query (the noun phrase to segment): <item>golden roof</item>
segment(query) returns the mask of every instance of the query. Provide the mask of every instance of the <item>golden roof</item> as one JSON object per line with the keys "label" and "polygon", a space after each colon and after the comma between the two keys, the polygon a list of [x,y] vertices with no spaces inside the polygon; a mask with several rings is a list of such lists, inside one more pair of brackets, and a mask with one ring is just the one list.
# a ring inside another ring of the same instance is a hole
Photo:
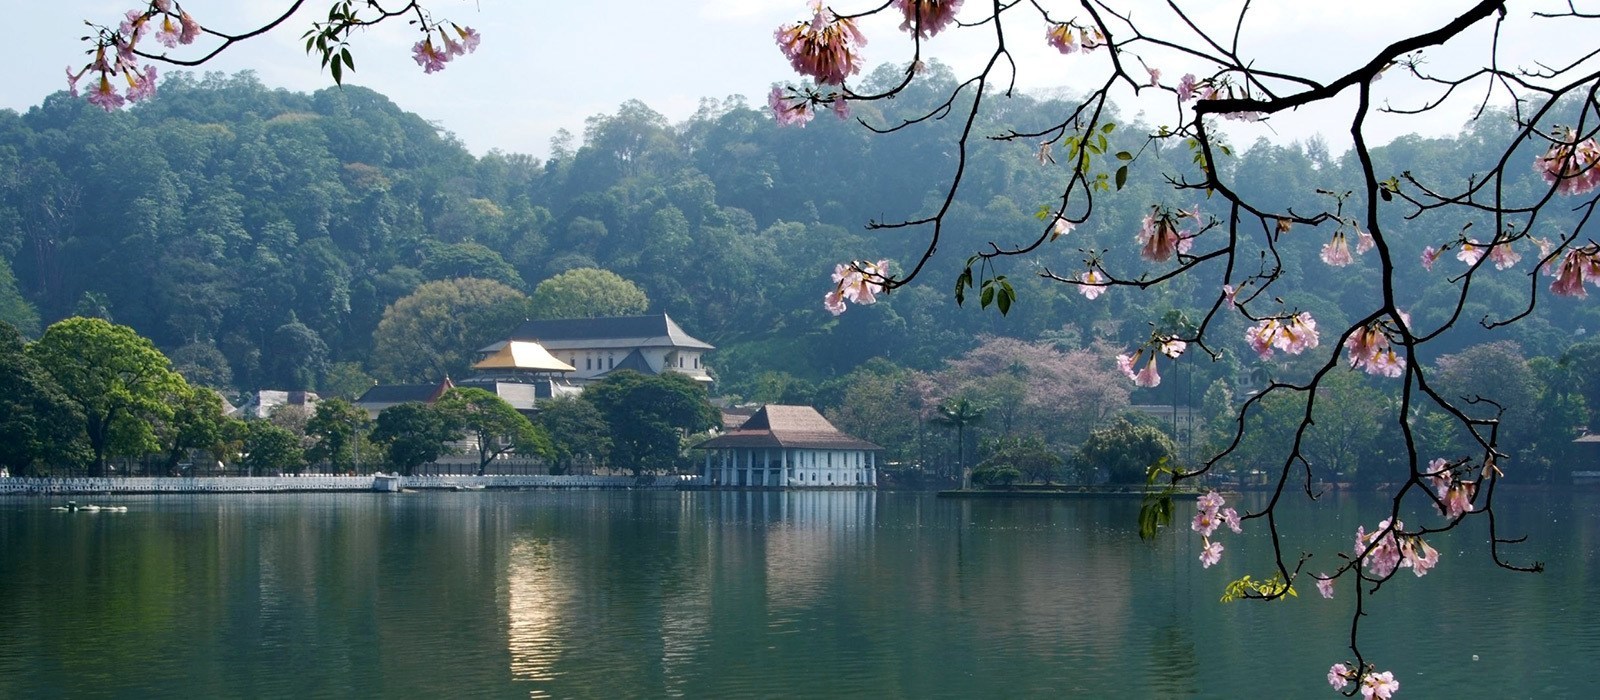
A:
{"label": "golden roof", "polygon": [[473,365],[474,370],[509,370],[567,372],[576,371],[574,367],[557,359],[538,343],[526,341],[510,341],[484,359]]}

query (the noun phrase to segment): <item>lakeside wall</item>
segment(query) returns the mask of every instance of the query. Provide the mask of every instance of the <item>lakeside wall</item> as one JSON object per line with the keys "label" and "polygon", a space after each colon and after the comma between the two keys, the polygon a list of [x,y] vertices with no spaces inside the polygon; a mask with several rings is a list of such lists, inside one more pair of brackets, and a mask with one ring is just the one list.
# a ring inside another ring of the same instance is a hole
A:
{"label": "lakeside wall", "polygon": [[[115,477],[93,478],[0,478],[0,495],[216,493],[260,493],[364,491],[375,491],[375,475],[351,476],[307,475],[303,476],[251,477]],[[551,475],[428,475],[398,478],[401,488],[416,489],[578,489],[673,488],[696,485],[700,477],[663,476],[643,485],[631,476]]]}

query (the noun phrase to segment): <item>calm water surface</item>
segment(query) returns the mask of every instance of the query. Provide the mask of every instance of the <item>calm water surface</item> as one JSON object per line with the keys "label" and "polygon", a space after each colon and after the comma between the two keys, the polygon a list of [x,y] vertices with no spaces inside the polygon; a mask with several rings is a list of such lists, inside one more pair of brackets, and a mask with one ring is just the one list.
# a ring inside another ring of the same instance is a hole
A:
{"label": "calm water surface", "polygon": [[[1224,583],[1246,573],[1266,573],[1263,539],[1226,534],[1223,564],[1201,569],[1195,537],[1179,535],[1142,545],[1134,532],[1136,501],[961,502],[894,493],[481,492],[122,498],[128,514],[51,513],[45,499],[0,499],[0,697],[647,697],[808,696],[941,697],[1336,697],[1322,680],[1330,663],[1346,659],[1352,590],[1344,583],[1333,602],[1314,594],[1271,605],[1217,602]],[[1481,547],[1485,523],[1432,538],[1445,557],[1429,578],[1398,577],[1367,603],[1366,652],[1402,681],[1402,697],[1593,697],[1600,693],[1600,494],[1501,493],[1504,533],[1532,535],[1512,556],[1547,563],[1546,574],[1526,575],[1496,570]],[[1357,524],[1375,525],[1383,505],[1378,499],[1342,495],[1285,515],[1283,527],[1292,533],[1335,532],[1307,567],[1316,572],[1348,545]]]}

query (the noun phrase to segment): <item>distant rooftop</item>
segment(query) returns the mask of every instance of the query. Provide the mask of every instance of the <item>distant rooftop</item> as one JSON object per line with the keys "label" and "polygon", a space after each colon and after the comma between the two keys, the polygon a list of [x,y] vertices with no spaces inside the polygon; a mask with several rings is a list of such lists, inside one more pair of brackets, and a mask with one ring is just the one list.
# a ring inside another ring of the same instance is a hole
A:
{"label": "distant rooftop", "polygon": [[840,431],[811,406],[767,405],[736,429],[702,443],[698,447],[702,449],[757,447],[863,450],[882,450],[877,445],[848,435]]}
{"label": "distant rooftop", "polygon": [[473,365],[473,369],[482,371],[493,370],[512,370],[554,372],[570,372],[575,371],[574,367],[555,358],[543,347],[532,341],[514,340],[506,343],[487,357]]}
{"label": "distant rooftop", "polygon": [[[644,347],[672,347],[711,350],[713,346],[689,335],[665,313],[654,315],[584,319],[561,319],[525,321],[512,332],[510,338],[514,341],[535,341],[549,348],[568,349],[590,347],[613,347],[617,345]],[[486,353],[499,350],[500,343],[483,348]]]}

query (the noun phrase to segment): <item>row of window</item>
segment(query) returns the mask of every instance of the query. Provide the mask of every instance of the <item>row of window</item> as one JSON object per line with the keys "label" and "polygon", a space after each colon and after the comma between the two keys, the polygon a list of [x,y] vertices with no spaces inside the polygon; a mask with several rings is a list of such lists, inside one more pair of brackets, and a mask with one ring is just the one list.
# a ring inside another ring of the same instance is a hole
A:
{"label": "row of window", "polygon": [[[594,356],[585,356],[584,361],[584,370],[589,371],[615,369],[615,355],[609,355],[602,359]],[[677,368],[686,368],[686,358],[680,354],[677,358]],[[697,355],[692,358],[692,368],[701,369],[701,358]],[[569,355],[568,364],[577,367],[576,355]]]}

